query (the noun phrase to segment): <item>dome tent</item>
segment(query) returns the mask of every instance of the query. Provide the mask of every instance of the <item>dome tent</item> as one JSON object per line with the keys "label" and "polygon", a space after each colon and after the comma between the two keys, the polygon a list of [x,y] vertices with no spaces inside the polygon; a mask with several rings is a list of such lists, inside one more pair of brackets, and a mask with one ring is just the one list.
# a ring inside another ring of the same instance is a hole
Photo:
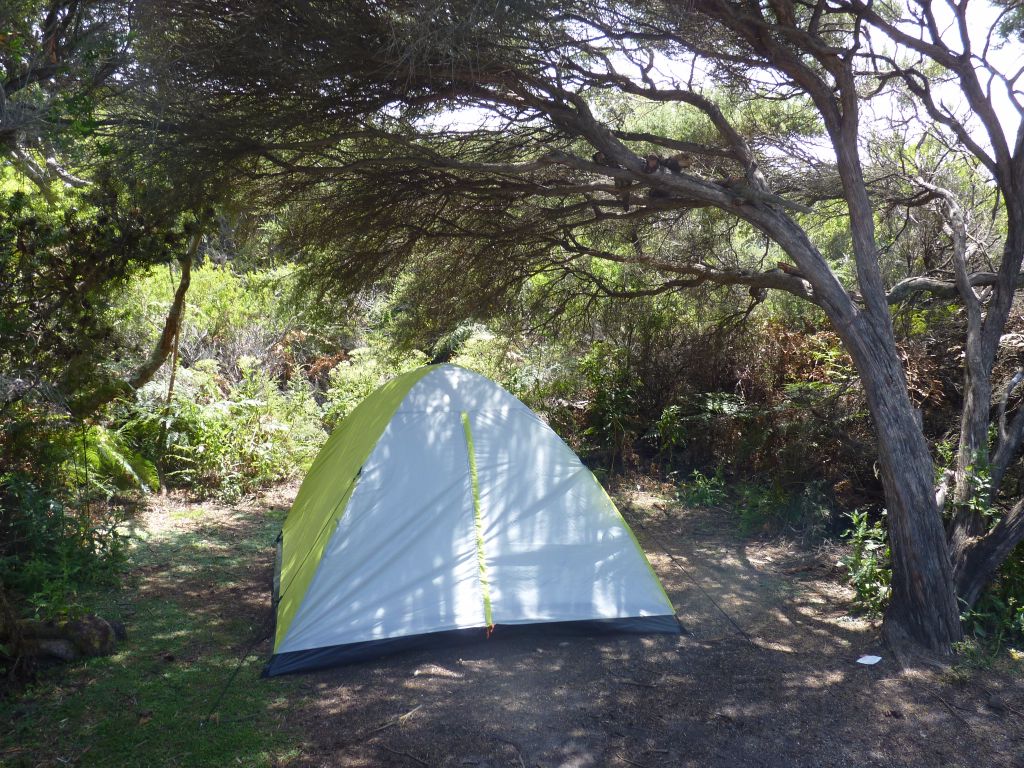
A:
{"label": "dome tent", "polygon": [[636,632],[680,633],[673,607],[631,531],[597,480],[567,445],[530,409],[490,379],[451,364],[421,367],[393,379],[363,400],[335,430],[310,468],[284,524],[280,539],[274,606],[276,623],[274,652],[263,674],[268,676],[308,670],[376,657],[394,650],[450,640],[457,635],[514,625],[563,623]]}

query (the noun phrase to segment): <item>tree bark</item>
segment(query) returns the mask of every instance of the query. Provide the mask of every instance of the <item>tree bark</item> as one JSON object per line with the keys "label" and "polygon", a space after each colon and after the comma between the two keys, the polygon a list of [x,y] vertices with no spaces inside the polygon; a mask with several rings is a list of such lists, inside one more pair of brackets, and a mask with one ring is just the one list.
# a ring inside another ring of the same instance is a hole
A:
{"label": "tree bark", "polygon": [[174,341],[180,327],[186,297],[190,284],[192,265],[203,236],[198,232],[192,236],[185,256],[180,260],[181,274],[161,335],[154,349],[147,360],[126,380],[118,380],[99,387],[73,403],[71,407],[73,415],[82,418],[92,415],[102,406],[120,396],[129,395],[149,382],[170,355],[174,347]]}
{"label": "tree bark", "polygon": [[[968,607],[973,606],[1001,563],[1013,550],[1024,534],[1024,525],[1018,519],[1022,514],[1020,502],[994,527],[987,531],[988,523],[976,508],[967,504],[976,488],[970,481],[981,469],[987,472],[990,450],[988,430],[991,422],[992,374],[1001,338],[1017,284],[1024,245],[1024,205],[1008,206],[1008,233],[995,294],[983,319],[972,290],[964,297],[968,304],[968,331],[965,349],[965,400],[958,458],[956,499],[960,504],[949,526],[948,543],[959,598]],[[1007,468],[1018,452],[1024,427],[1023,417],[1018,414],[1009,430],[1001,423],[993,464],[989,490],[981,502],[995,504]],[[964,279],[958,276],[962,295]]]}
{"label": "tree bark", "polygon": [[155,348],[147,360],[128,380],[128,385],[137,390],[150,380],[173,352],[184,309],[186,295],[190,285],[191,267],[201,241],[201,234],[197,233],[192,236],[186,255],[180,262],[181,274],[177,288],[160,337]]}
{"label": "tree bark", "polygon": [[932,460],[919,418],[907,393],[903,371],[894,345],[865,344],[869,331],[853,325],[844,340],[861,376],[875,429],[888,513],[889,536],[892,554],[892,598],[884,618],[887,634],[892,637],[904,634],[932,652],[942,655],[950,653],[952,644],[963,637],[954,587],[953,572],[940,512],[936,504]]}
{"label": "tree bark", "polygon": [[950,653],[952,643],[962,638],[952,567],[941,516],[936,502],[932,459],[918,413],[911,402],[891,325],[857,308],[803,231],[785,216],[755,213],[751,218],[780,244],[812,282],[815,296],[852,358],[864,386],[878,444],[878,456],[889,516],[889,535],[893,561],[892,600],[884,618],[889,637],[904,635],[928,650],[941,655]]}

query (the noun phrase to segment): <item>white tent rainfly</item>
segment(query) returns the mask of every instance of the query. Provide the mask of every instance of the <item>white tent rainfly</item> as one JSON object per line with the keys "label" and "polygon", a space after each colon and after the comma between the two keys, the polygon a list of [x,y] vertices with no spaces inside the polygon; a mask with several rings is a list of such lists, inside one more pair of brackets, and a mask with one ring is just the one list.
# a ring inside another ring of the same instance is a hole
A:
{"label": "white tent rainfly", "polygon": [[680,633],[671,603],[632,533],[598,481],[573,452],[535,413],[493,381],[455,365],[423,366],[394,379],[366,398],[335,430],[313,464],[283,525],[275,587],[276,641],[265,675],[291,673],[376,657],[400,649],[450,642],[467,634],[490,634],[515,625],[564,626],[636,632]]}

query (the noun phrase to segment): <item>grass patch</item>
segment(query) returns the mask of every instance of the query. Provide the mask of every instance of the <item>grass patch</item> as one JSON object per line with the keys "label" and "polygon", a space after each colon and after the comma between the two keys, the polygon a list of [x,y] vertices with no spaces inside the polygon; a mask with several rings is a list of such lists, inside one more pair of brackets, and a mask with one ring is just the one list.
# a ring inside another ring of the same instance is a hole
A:
{"label": "grass patch", "polygon": [[132,552],[132,570],[126,588],[118,594],[93,597],[90,608],[101,615],[124,620],[130,636],[116,655],[47,670],[30,689],[0,704],[0,767],[67,765],[94,766],[266,766],[287,764],[298,752],[299,735],[289,727],[287,709],[299,699],[297,678],[259,679],[270,641],[259,642],[225,691],[225,687],[240,659],[257,639],[269,637],[269,592],[274,540],[284,513],[278,510],[237,513],[223,510],[200,514],[191,511],[165,516],[170,530],[141,530]]}

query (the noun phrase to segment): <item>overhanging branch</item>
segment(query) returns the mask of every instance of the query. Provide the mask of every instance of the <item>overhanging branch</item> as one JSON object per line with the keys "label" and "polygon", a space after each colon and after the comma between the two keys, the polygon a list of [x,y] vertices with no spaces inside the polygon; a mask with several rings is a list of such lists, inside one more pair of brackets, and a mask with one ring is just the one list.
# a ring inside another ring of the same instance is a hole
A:
{"label": "overhanging branch", "polygon": [[[955,281],[938,278],[921,276],[915,276],[900,281],[894,285],[887,295],[887,301],[891,305],[903,302],[918,294],[929,293],[937,298],[954,299],[959,298],[960,294]],[[996,285],[999,280],[999,275],[991,272],[980,272],[969,275],[969,282],[972,287],[983,287]],[[1014,287],[1019,288],[1024,286],[1024,273],[1019,273]]]}

